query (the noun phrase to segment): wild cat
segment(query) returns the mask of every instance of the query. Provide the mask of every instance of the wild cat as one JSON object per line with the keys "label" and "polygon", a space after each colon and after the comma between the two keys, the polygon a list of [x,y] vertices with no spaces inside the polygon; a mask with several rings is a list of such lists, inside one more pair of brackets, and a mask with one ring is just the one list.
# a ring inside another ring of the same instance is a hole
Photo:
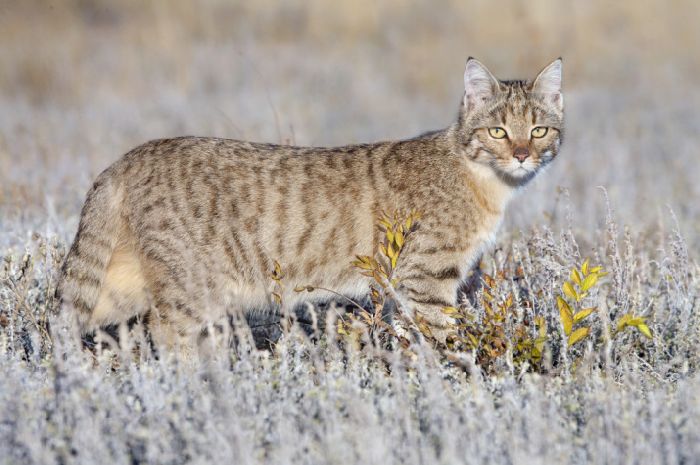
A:
{"label": "wild cat", "polygon": [[[370,282],[351,263],[357,255],[374,255],[378,249],[377,222],[382,211],[415,210],[421,213],[419,227],[405,246],[396,267],[397,290],[410,311],[427,322],[438,341],[443,340],[450,322],[442,308],[455,305],[458,286],[470,267],[496,233],[510,197],[558,155],[563,131],[562,60],[551,62],[533,81],[499,81],[477,60],[469,58],[464,75],[464,93],[456,121],[447,128],[410,139],[330,148],[284,146],[206,137],[184,137],[152,141],[134,149],[101,173],[87,195],[75,240],[64,263],[59,290],[65,305],[73,309],[82,331],[87,332],[104,325],[121,323],[150,311],[149,330],[157,347],[193,351],[204,328],[223,317],[270,305],[273,281],[270,276],[276,261],[281,265],[289,291],[299,284],[331,289],[349,296],[366,295]],[[289,306],[304,296],[290,291],[282,297]]]}

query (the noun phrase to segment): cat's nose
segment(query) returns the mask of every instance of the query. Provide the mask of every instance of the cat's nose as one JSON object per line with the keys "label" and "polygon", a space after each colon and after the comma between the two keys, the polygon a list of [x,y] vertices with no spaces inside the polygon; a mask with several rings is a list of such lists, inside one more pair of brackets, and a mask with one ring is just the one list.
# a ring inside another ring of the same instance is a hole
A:
{"label": "cat's nose", "polygon": [[523,163],[529,156],[530,155],[529,150],[527,147],[516,147],[514,150],[513,156],[521,163]]}

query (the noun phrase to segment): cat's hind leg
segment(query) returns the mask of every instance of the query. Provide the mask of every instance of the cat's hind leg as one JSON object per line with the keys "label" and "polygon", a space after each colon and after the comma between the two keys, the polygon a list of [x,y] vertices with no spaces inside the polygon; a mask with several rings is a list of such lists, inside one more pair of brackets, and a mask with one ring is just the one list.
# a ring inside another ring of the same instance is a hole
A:
{"label": "cat's hind leg", "polygon": [[143,261],[144,275],[150,299],[151,310],[148,322],[148,329],[154,345],[160,356],[177,353],[189,360],[197,355],[197,340],[205,326],[205,320],[201,314],[203,310],[197,303],[201,301],[197,292],[197,287],[183,271],[183,257],[173,249],[165,250],[146,248]]}

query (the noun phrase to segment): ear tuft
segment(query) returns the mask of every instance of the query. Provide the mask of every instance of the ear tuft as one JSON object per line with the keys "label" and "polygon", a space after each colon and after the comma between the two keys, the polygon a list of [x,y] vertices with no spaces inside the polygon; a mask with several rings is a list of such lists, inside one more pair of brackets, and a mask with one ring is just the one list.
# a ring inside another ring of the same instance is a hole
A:
{"label": "ear tuft", "polygon": [[464,76],[465,96],[464,103],[468,111],[470,111],[481,104],[486,100],[494,96],[499,88],[499,82],[489,71],[486,67],[477,60],[471,57],[467,61]]}
{"label": "ear tuft", "polygon": [[540,72],[533,82],[532,87],[532,92],[543,94],[554,103],[558,104],[561,109],[562,103],[561,93],[562,81],[562,58],[557,58]]}

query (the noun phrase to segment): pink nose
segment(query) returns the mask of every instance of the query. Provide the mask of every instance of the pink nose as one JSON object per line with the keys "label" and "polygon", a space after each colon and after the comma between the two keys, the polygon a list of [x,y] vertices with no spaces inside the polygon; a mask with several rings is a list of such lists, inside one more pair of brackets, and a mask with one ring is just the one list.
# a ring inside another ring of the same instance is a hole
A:
{"label": "pink nose", "polygon": [[529,156],[529,149],[526,147],[516,147],[513,155],[520,163],[524,162]]}

